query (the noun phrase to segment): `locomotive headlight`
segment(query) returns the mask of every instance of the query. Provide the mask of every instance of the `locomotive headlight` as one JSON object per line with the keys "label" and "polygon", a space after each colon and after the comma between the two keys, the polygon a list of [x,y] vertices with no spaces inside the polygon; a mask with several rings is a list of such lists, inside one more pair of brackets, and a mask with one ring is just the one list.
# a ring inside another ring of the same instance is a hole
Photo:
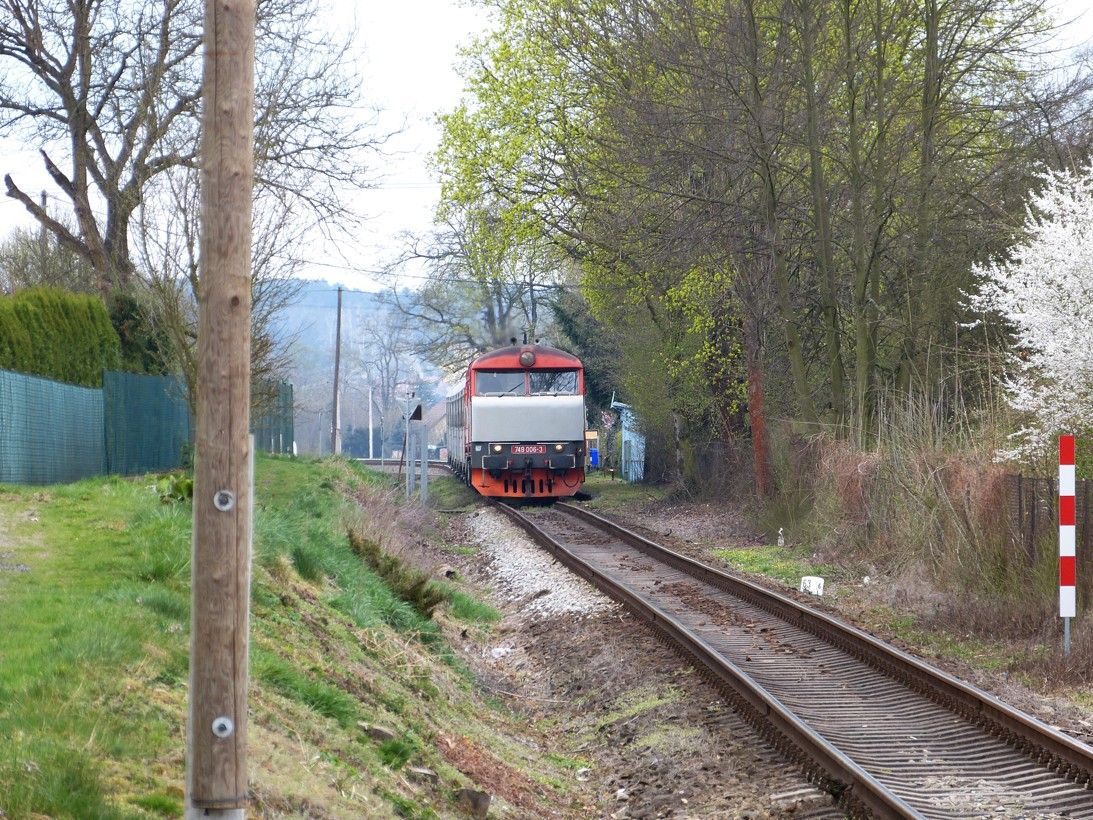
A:
{"label": "locomotive headlight", "polygon": [[530,351],[525,351],[520,354],[519,361],[522,366],[531,367],[535,362],[535,355]]}
{"label": "locomotive headlight", "polygon": [[556,443],[554,446],[555,451],[561,452],[564,448],[564,444],[560,443]]}
{"label": "locomotive headlight", "polygon": [[494,444],[492,449],[496,453],[500,453],[502,450],[502,445],[498,444]]}

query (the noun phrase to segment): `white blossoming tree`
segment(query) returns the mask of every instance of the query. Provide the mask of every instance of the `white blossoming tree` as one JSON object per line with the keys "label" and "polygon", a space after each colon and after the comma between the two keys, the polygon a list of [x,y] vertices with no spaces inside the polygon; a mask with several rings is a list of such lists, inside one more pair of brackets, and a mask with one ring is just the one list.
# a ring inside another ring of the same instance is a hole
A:
{"label": "white blossoming tree", "polygon": [[1008,260],[975,268],[981,283],[979,294],[971,298],[972,307],[999,314],[1011,326],[1013,337],[1010,373],[1005,385],[1008,402],[1024,419],[1023,427],[1011,436],[1013,447],[999,456],[1024,460],[1047,455],[1054,446],[1056,436],[1063,432],[1081,434],[1093,431],[1093,166],[1078,172],[1047,172],[1042,190],[1031,195],[1022,238],[1010,251]]}

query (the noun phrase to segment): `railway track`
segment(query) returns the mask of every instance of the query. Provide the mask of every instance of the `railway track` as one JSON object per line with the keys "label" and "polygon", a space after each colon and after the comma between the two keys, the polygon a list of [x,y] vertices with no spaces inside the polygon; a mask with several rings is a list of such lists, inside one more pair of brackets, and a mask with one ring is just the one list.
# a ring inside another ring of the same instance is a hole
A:
{"label": "railway track", "polygon": [[629,607],[696,662],[752,724],[786,755],[800,763],[811,780],[829,792],[849,815],[891,817],[1050,817],[1093,818],[1093,749],[951,676],[856,629],[792,599],[682,556],[588,511],[567,503],[548,508],[519,510],[497,506],[568,567]]}

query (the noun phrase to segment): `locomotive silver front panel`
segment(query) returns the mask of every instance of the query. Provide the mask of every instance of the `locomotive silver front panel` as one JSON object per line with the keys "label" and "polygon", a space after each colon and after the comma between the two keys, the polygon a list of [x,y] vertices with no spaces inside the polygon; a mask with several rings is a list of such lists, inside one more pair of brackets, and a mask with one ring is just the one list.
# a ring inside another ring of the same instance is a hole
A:
{"label": "locomotive silver front panel", "polygon": [[585,428],[584,396],[472,396],[471,401],[471,437],[476,442],[522,442],[583,441]]}

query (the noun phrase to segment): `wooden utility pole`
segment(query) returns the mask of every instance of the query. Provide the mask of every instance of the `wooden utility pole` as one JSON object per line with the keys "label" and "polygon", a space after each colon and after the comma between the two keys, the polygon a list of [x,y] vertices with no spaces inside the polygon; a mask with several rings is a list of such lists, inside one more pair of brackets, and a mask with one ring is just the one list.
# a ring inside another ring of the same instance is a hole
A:
{"label": "wooden utility pole", "polygon": [[342,301],[342,287],[338,286],[334,371],[331,441],[331,455],[340,455],[340,407],[339,384],[341,333]]}
{"label": "wooden utility pole", "polygon": [[250,385],[251,261],[255,0],[206,0],[201,159],[202,221],[198,345],[192,587],[192,616],[187,763],[186,817],[242,817],[247,795],[246,731],[247,727],[248,632],[253,480],[252,444],[249,432]]}

